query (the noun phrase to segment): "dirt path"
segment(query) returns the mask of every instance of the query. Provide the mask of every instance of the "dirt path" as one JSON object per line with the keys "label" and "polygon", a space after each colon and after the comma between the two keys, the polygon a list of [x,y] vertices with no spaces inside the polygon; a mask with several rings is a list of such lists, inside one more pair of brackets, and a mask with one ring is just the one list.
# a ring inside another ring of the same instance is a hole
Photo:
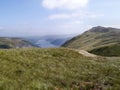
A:
{"label": "dirt path", "polygon": [[97,55],[92,54],[84,50],[75,50],[77,51],[81,54],[87,57],[97,57]]}

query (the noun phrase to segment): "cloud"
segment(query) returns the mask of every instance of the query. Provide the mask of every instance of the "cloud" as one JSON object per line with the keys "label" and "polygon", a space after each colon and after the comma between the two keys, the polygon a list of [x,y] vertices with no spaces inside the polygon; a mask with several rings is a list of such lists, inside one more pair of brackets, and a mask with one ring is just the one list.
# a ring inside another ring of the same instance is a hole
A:
{"label": "cloud", "polygon": [[107,27],[119,28],[120,28],[120,24],[110,24],[108,25],[101,25]]}
{"label": "cloud", "polygon": [[87,17],[91,18],[95,18],[104,17],[106,15],[102,14],[92,14]]}
{"label": "cloud", "polygon": [[48,17],[48,18],[52,20],[57,19],[70,19],[75,18],[83,15],[81,14],[83,13],[77,13],[73,12],[75,13],[65,13],[53,14]]}
{"label": "cloud", "polygon": [[60,26],[62,28],[68,29],[74,27],[78,26],[79,25],[80,26],[84,24],[84,22],[78,20],[74,20],[74,21],[62,23]]}
{"label": "cloud", "polygon": [[50,15],[48,18],[52,20],[57,19],[68,19],[72,16],[68,14],[53,14],[54,15]]}
{"label": "cloud", "polygon": [[73,10],[86,7],[89,1],[90,0],[43,0],[42,4],[43,6],[44,7],[50,9],[60,9]]}
{"label": "cloud", "polygon": [[67,12],[65,13],[51,14],[52,15],[48,16],[48,19],[52,22],[54,22],[55,26],[60,29],[62,30],[66,30],[62,32],[65,32],[73,33],[77,32],[82,33],[86,30],[87,30],[93,26],[89,25],[86,25],[89,23],[86,21],[95,19],[105,16],[102,14],[97,14],[92,12],[84,11],[76,11],[74,12],[70,12],[72,13]]}
{"label": "cloud", "polygon": [[67,13],[63,13],[53,14],[48,17],[50,20],[54,20],[58,19],[56,20],[63,19],[72,19],[70,20],[74,19],[78,19],[77,20],[79,19],[90,18],[94,19],[93,18],[103,17],[105,15],[101,14],[96,14],[89,12],[82,11],[80,12]]}
{"label": "cloud", "polygon": [[91,27],[93,26],[89,25],[87,24],[89,24],[89,20],[91,20],[99,18],[105,16],[102,14],[100,14],[89,11],[88,7],[87,9],[90,0],[42,0],[42,5],[43,7],[49,9],[47,10],[51,11],[51,15],[50,13],[47,18],[48,22],[50,22],[51,26],[52,26],[52,25],[58,29],[62,32],[74,33],[75,32],[82,32],[86,30]]}
{"label": "cloud", "polygon": [[0,30],[3,30],[3,27],[0,26]]}

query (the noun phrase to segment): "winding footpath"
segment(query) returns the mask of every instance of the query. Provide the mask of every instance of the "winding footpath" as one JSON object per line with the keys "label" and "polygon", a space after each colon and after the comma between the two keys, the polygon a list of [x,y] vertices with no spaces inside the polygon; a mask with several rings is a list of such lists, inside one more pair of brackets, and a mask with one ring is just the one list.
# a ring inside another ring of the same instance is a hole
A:
{"label": "winding footpath", "polygon": [[97,55],[92,54],[84,50],[76,50],[76,51],[84,56],[89,57],[97,57]]}

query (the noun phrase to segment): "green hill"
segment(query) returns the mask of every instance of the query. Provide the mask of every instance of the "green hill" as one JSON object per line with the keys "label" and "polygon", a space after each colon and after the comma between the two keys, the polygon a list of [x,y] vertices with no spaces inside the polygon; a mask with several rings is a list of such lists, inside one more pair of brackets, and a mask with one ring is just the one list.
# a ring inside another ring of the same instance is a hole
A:
{"label": "green hill", "polygon": [[[119,48],[120,44],[120,29],[111,28],[107,28],[99,26],[98,27],[94,27],[91,29],[87,31],[81,35],[78,36],[73,38],[65,43],[63,46],[63,47],[67,47],[71,48],[80,49],[86,50],[95,54],[106,56],[120,56],[120,46]],[[106,51],[106,47],[110,47],[111,48],[107,48],[108,49],[110,50],[107,50]],[[101,49],[99,51],[99,48],[103,48]],[[117,48],[113,47],[116,46],[117,46]],[[114,50],[118,49],[117,50],[117,51]]]}
{"label": "green hill", "polygon": [[76,51],[62,48],[50,49],[44,49],[33,48],[29,49],[8,49],[0,50],[0,90],[119,90],[120,88],[120,60],[116,58],[101,58],[103,57],[95,58],[91,58],[85,57],[81,55]]}
{"label": "green hill", "polygon": [[30,42],[23,40],[19,38],[10,38],[4,37],[0,37],[0,48],[4,49],[15,48],[22,48],[29,47],[33,47],[34,45],[33,46]]}
{"label": "green hill", "polygon": [[93,53],[97,55],[106,56],[120,56],[120,45],[118,44],[113,44],[115,45],[110,45],[98,48],[97,48],[94,49],[88,52]]}

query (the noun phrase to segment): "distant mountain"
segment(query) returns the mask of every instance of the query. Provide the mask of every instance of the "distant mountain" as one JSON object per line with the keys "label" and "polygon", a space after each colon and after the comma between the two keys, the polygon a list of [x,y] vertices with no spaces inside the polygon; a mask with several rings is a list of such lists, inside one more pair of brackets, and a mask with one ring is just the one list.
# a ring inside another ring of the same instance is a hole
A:
{"label": "distant mountain", "polygon": [[25,37],[24,39],[29,41],[39,47],[44,48],[57,47],[59,47],[63,44],[68,40],[72,38],[74,35],[45,35],[47,36],[43,36],[37,37],[38,36],[30,37]]}
{"label": "distant mountain", "polygon": [[91,29],[80,35],[75,37],[70,40],[69,40],[64,44],[61,46],[66,47],[78,49],[81,49],[86,50],[92,53],[105,56],[120,56],[120,29],[113,28],[109,27],[108,28],[99,26],[98,27],[94,27]]}
{"label": "distant mountain", "polygon": [[4,49],[15,48],[27,48],[34,47],[34,45],[29,42],[19,38],[12,38],[4,37],[0,37],[0,48]]}

